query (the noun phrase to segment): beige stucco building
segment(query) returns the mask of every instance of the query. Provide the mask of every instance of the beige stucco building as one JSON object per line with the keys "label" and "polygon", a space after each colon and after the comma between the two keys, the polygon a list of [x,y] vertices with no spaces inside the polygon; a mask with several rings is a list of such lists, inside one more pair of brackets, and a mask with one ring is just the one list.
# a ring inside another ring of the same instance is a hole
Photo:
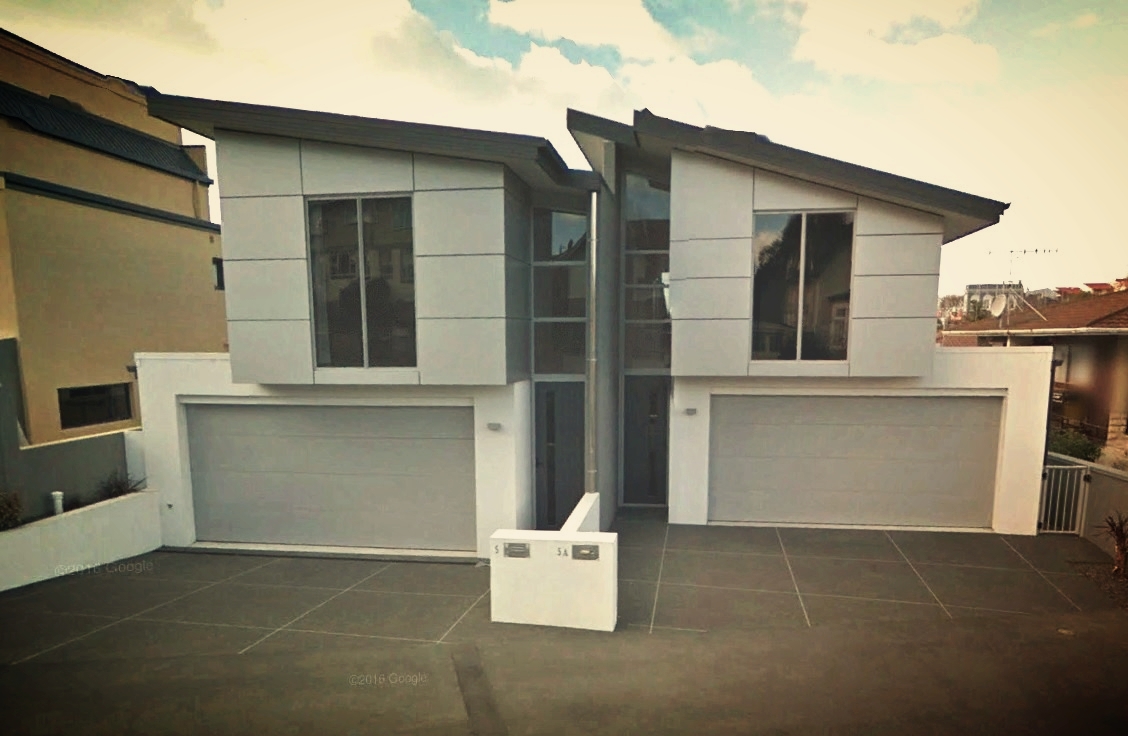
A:
{"label": "beige stucco building", "polygon": [[180,128],[149,116],[143,92],[130,82],[96,73],[11,34],[0,32],[0,337],[0,383],[19,386],[15,404],[24,434],[32,445],[135,426],[141,423],[132,367],[134,353],[144,351],[225,351],[226,338],[219,227],[209,220],[208,179],[203,147],[182,145]]}

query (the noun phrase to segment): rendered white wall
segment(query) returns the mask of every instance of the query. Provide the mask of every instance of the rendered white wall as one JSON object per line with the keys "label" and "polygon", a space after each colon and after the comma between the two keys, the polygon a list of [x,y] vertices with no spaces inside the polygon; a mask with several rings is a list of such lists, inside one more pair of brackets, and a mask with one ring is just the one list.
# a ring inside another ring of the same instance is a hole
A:
{"label": "rendered white wall", "polygon": [[[498,530],[491,539],[490,573],[491,621],[613,631],[617,622],[617,534],[603,532]],[[599,547],[598,560],[574,559],[571,554],[573,544],[589,544]],[[507,542],[529,545],[529,557],[506,557],[504,551]]]}
{"label": "rendered white wall", "polygon": [[[721,378],[675,378],[670,420],[669,483],[669,519],[671,523],[706,524],[708,516],[710,400],[713,394],[818,395],[869,396],[875,395],[904,396],[980,395],[1005,397],[994,498],[993,528],[997,533],[1032,534],[1036,532],[1052,348],[1046,347],[1015,347],[1004,351],[973,348],[934,348],[932,369],[928,377],[871,379]],[[692,415],[685,414],[689,407],[697,411]]]}
{"label": "rendered white wall", "polygon": [[4,562],[0,567],[0,591],[75,572],[111,574],[109,563],[149,552],[161,546],[161,528],[158,512],[159,495],[154,491],[141,491],[24,525],[0,534],[0,557]]}
{"label": "rendered white wall", "polygon": [[[488,538],[497,528],[521,529],[533,526],[531,441],[529,435],[529,384],[525,382],[501,386],[433,387],[409,386],[272,386],[233,382],[227,354],[165,354],[143,353],[136,355],[141,413],[145,418],[144,443],[149,487],[159,492],[161,541],[168,546],[188,546],[196,541],[185,412],[185,402],[236,402],[321,405],[474,405],[478,555],[489,558]],[[501,430],[489,430],[489,423],[500,423]]]}

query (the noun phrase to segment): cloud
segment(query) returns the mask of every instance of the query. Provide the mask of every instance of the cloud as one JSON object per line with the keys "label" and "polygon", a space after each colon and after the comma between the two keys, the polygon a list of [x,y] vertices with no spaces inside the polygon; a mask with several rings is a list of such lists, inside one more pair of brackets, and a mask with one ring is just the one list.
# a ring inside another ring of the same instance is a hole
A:
{"label": "cloud", "polygon": [[568,3],[557,0],[490,0],[488,18],[490,22],[531,36],[542,41],[551,42],[566,39],[582,46],[613,46],[624,58],[645,60],[668,58],[679,54],[683,51],[674,37],[653,18],[640,0],[572,0]]}
{"label": "cloud", "polygon": [[7,14],[16,17],[49,17],[65,23],[80,23],[111,28],[127,28],[172,42],[212,51],[217,46],[204,25],[195,15],[196,0],[117,0],[110,2],[95,0],[4,0],[3,5]]}
{"label": "cloud", "polygon": [[[800,21],[800,36],[793,51],[795,60],[812,62],[818,69],[836,76],[855,76],[904,83],[970,82],[993,82],[999,74],[998,52],[990,45],[976,42],[954,31],[973,19],[978,9],[978,0],[877,0],[863,4],[849,4],[833,0],[808,0]],[[922,37],[922,25],[939,29],[937,33]],[[894,40],[899,36],[912,37],[905,40]]]}
{"label": "cloud", "polygon": [[1095,13],[1089,12],[1085,12],[1080,14],[1067,23],[1055,22],[1050,22],[1031,31],[1031,35],[1041,38],[1051,38],[1055,37],[1066,28],[1070,29],[1081,30],[1091,28],[1099,23],[1099,18]]}
{"label": "cloud", "polygon": [[[320,0],[317,14],[295,0],[226,0],[219,8],[199,0],[191,12],[217,46],[211,50],[169,39],[153,28],[136,23],[107,24],[87,14],[62,21],[56,12],[35,13],[0,3],[0,25],[92,68],[154,86],[169,93],[538,135],[551,139],[570,166],[587,166],[565,127],[566,106],[627,122],[638,107],[693,124],[757,131],[782,144],[1014,203],[1000,225],[945,247],[941,282],[945,293],[963,290],[961,284],[1007,278],[1007,263],[983,265],[987,249],[1003,252],[1032,244],[1061,250],[1063,259],[1045,272],[1015,270],[1014,276],[1033,286],[1107,279],[1128,267],[1116,211],[1128,196],[1128,185],[1107,172],[1128,170],[1128,149],[1117,126],[1128,116],[1128,81],[1123,76],[1089,81],[1071,79],[1052,89],[1043,83],[1020,94],[1003,88],[983,92],[952,85],[905,87],[879,105],[847,85],[806,88],[801,94],[771,94],[748,67],[731,60],[698,63],[684,53],[649,59],[629,59],[611,68],[570,60],[548,42],[535,42],[514,61],[469,50],[454,36],[439,31],[406,0]],[[923,47],[941,68],[962,63],[957,56],[976,47],[959,33],[974,3],[937,3],[933,16],[932,2],[867,10],[846,37],[869,36],[875,43]],[[913,45],[883,42],[897,27],[923,19],[940,30]],[[826,0],[810,0],[824,16],[803,14],[801,34],[827,32]],[[903,63],[893,52],[879,51],[866,64]],[[904,78],[928,79],[918,68]],[[1067,182],[1069,186],[1047,187],[1046,182]]]}
{"label": "cloud", "polygon": [[1079,15],[1069,23],[1070,27],[1078,29],[1083,29],[1091,27],[1095,25],[1099,22],[1099,17],[1094,13],[1090,12],[1086,12]]}

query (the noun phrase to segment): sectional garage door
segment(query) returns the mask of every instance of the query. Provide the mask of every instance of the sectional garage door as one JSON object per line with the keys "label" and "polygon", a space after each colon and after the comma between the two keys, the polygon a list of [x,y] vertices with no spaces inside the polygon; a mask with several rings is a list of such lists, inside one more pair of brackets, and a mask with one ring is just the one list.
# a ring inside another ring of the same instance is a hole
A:
{"label": "sectional garage door", "polygon": [[202,541],[355,546],[447,550],[474,550],[476,546],[473,416],[472,407],[345,407],[236,405],[188,405],[187,414],[197,538]]}
{"label": "sectional garage door", "polygon": [[987,527],[991,525],[1002,399],[970,397],[713,396],[711,411],[709,520],[738,521],[832,524]]}

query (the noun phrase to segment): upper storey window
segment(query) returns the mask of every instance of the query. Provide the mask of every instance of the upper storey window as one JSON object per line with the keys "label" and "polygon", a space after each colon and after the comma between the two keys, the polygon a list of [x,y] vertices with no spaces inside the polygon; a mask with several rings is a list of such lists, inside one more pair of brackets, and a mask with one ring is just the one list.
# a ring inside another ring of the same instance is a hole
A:
{"label": "upper storey window", "polygon": [[308,202],[308,221],[317,367],[416,367],[416,345],[413,235],[410,197],[313,200]]}
{"label": "upper storey window", "polygon": [[671,363],[671,327],[665,294],[669,269],[670,225],[670,195],[668,183],[634,173],[625,175],[623,275],[624,343],[624,367],[628,370],[656,372],[668,371]]}
{"label": "upper storey window", "polygon": [[756,215],[753,241],[752,360],[846,360],[847,352],[854,215],[850,212],[830,213],[777,213]]}

